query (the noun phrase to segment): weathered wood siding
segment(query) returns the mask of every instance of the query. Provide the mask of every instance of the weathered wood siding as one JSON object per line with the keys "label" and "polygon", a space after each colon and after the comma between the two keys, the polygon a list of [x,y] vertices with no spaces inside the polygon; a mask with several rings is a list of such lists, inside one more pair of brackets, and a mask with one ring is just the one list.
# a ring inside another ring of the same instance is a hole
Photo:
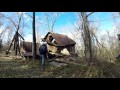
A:
{"label": "weathered wood siding", "polygon": [[55,53],[57,52],[58,47],[50,45],[47,44],[48,51]]}

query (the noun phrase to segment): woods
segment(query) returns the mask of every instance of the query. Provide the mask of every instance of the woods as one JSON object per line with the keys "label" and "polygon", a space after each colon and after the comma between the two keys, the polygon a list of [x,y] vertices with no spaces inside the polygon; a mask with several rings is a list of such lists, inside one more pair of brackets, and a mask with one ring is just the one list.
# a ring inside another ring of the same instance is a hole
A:
{"label": "woods", "polygon": [[[28,58],[25,57],[29,64],[31,61],[30,57],[32,56],[33,61],[35,61],[31,63],[34,64],[37,62],[37,66],[40,60],[39,56],[38,58],[37,56],[39,52],[38,47],[40,46],[40,42],[43,38],[46,40],[48,49],[49,57],[48,55],[47,60],[51,62],[54,61],[59,63],[62,62],[68,64],[69,67],[70,68],[83,67],[86,73],[86,74],[80,77],[90,77],[91,74],[93,78],[95,73],[96,73],[96,77],[108,77],[110,76],[106,76],[106,73],[112,77],[112,75],[108,74],[110,70],[118,69],[119,71],[120,51],[120,25],[119,27],[120,21],[120,17],[119,12],[109,12],[109,14],[106,12],[73,12],[23,12],[0,12],[0,59],[7,56],[8,57],[12,56],[21,57],[20,62],[24,60],[22,56],[26,54],[20,54],[22,53],[28,53],[28,57]],[[116,70],[117,75],[113,75],[113,77],[120,77],[120,73]],[[69,71],[73,74],[69,74],[71,75],[75,74],[75,77],[78,77],[74,71]],[[21,46],[24,41],[24,47],[22,47],[23,52],[21,50]],[[63,68],[64,66],[60,69],[66,70],[67,66],[65,66],[66,68]],[[24,50],[29,47],[28,52]],[[75,69],[78,70],[81,74],[82,70]],[[108,68],[111,64],[111,68],[109,70]],[[73,66],[74,67],[70,67],[69,65]],[[27,44],[28,41],[30,45]],[[29,56],[30,52],[32,54]],[[48,65],[49,67],[49,63],[48,61]],[[105,70],[104,68],[106,68],[106,72]],[[58,73],[60,72],[54,71]],[[108,14],[105,16],[103,15]]]}

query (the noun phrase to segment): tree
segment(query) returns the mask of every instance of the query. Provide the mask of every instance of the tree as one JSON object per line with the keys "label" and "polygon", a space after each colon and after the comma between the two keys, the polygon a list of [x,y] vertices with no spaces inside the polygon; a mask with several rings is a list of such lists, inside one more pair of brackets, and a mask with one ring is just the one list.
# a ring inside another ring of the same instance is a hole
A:
{"label": "tree", "polygon": [[2,27],[4,23],[3,22],[3,16],[0,12],[0,53],[2,50],[2,45],[3,47],[2,43],[4,36],[8,27],[1,29],[1,27]]}
{"label": "tree", "polygon": [[82,23],[83,33],[83,37],[85,48],[84,52],[85,54],[85,58],[87,61],[88,59],[90,63],[89,64],[93,61],[93,55],[92,48],[92,44],[90,32],[88,20],[88,16],[92,14],[93,12],[88,14],[87,16],[86,12],[81,12]]}
{"label": "tree", "polygon": [[15,35],[13,37],[12,42],[11,42],[9,47],[7,51],[8,53],[9,51],[11,48],[11,47],[13,44],[14,42],[15,55],[17,55],[18,50],[20,55],[19,39],[19,35],[20,37],[22,36],[18,34],[20,33],[17,32],[20,31],[21,24],[23,15],[23,11],[22,13],[16,12],[18,13],[10,13],[10,16],[5,13],[3,14],[4,13],[0,13],[2,16],[2,18],[3,16],[5,20],[3,21],[8,20],[6,21],[7,23],[7,30],[6,30],[8,34],[7,37],[8,35],[8,41],[6,42],[10,42],[12,40],[10,40],[13,33],[12,33],[14,29],[15,31]]}
{"label": "tree", "polygon": [[33,52],[32,50],[33,56],[33,60],[37,59],[36,58],[36,39],[35,26],[35,12],[33,12],[33,46],[32,44],[33,48],[32,46],[33,50],[32,48]]}
{"label": "tree", "polygon": [[[20,54],[20,47],[19,47],[19,37],[18,37],[19,35],[18,35],[18,31],[20,28],[21,19],[22,19],[23,13],[20,16],[18,16],[19,20],[18,20],[18,25],[15,24],[15,22],[12,21],[12,19],[8,18],[9,19],[13,22],[14,25],[15,25],[16,28],[16,31],[9,48],[7,52],[9,52],[10,49],[12,45],[14,40],[14,49],[15,49],[15,55],[17,55],[17,51],[19,51],[19,54]],[[6,18],[7,18],[7,17]]]}
{"label": "tree", "polygon": [[44,14],[44,18],[43,18],[45,22],[44,23],[46,29],[50,32],[54,32],[54,30],[53,29],[55,24],[57,20],[60,15],[60,13],[59,12],[55,13],[45,12]]}

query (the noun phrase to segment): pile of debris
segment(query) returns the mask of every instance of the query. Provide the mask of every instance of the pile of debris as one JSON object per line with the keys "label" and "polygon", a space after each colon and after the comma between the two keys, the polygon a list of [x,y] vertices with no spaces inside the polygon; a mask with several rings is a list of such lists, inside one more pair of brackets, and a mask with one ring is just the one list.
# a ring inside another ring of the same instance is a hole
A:
{"label": "pile of debris", "polygon": [[71,55],[73,56],[69,55],[57,54],[52,54],[56,56],[51,59],[49,59],[50,64],[51,64],[55,66],[61,67],[62,66],[66,66],[68,64],[78,64],[76,62],[78,58],[79,60],[79,58],[75,56],[77,55]]}
{"label": "pile of debris", "polygon": [[75,57],[69,56],[63,56],[61,57],[57,57],[53,60],[60,61],[75,61],[76,60]]}
{"label": "pile of debris", "polygon": [[51,63],[50,61],[50,64],[58,67],[66,66],[68,64],[61,62],[52,61]]}

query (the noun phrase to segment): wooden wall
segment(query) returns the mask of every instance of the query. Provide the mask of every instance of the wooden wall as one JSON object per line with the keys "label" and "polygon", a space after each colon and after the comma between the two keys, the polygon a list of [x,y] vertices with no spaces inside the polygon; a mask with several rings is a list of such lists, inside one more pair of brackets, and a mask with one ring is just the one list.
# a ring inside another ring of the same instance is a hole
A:
{"label": "wooden wall", "polygon": [[53,52],[54,53],[61,53],[62,50],[66,48],[70,54],[75,54],[75,45],[71,45],[62,47],[58,46],[60,47],[49,45],[47,45],[49,51]]}

